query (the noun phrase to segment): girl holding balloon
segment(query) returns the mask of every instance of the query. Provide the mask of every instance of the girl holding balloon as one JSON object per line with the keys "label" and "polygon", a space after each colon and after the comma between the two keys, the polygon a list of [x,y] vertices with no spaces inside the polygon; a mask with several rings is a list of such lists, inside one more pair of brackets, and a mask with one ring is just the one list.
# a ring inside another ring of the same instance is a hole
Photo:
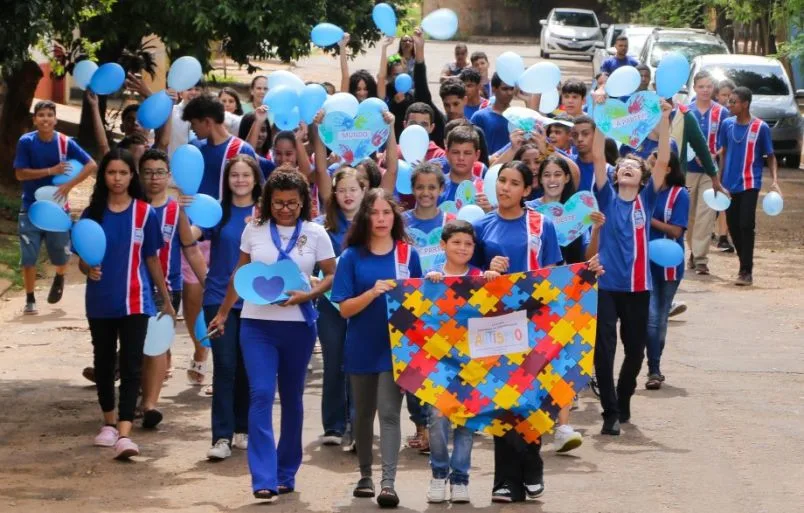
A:
{"label": "girl holding balloon", "polygon": [[378,97],[378,87],[377,82],[373,76],[366,70],[359,70],[350,75],[348,61],[348,52],[347,47],[350,40],[350,36],[347,32],[338,43],[340,51],[341,83],[341,92],[348,92],[357,98],[358,102],[362,102],[368,98],[374,98]]}
{"label": "girl holding balloon", "polygon": [[394,286],[392,279],[421,278],[422,272],[418,254],[411,244],[406,234],[402,215],[392,195],[387,190],[376,188],[366,193],[346,239],[346,248],[339,261],[332,293],[332,301],[340,304],[342,318],[348,319],[345,344],[344,369],[350,376],[355,404],[355,419],[354,430],[361,477],[353,492],[354,497],[375,497],[375,491],[372,476],[372,462],[373,428],[375,415],[379,410],[382,466],[381,490],[376,502],[382,507],[396,507],[399,502],[394,486],[401,442],[400,415],[403,396],[393,377],[389,334],[384,294]]}
{"label": "girl holding balloon", "polygon": [[[342,445],[345,451],[353,450],[355,446],[352,431],[353,417],[352,413],[353,406],[352,396],[344,370],[344,348],[347,326],[346,320],[341,316],[338,307],[326,297],[321,297],[317,303],[319,315],[318,321],[318,331],[323,355],[324,371],[321,410],[324,433],[322,440],[323,445]],[[331,181],[334,192],[327,201],[326,214],[315,220],[323,225],[331,241],[336,257],[340,256],[346,235],[358,210],[368,184],[356,169],[344,166],[334,173]]]}
{"label": "girl holding balloon", "polygon": [[[329,235],[323,227],[310,221],[310,194],[308,184],[298,172],[277,170],[266,182],[255,221],[248,224],[241,238],[235,272],[252,261],[271,265],[289,259],[305,277],[311,275],[316,265],[323,271],[324,278],[308,290],[284,290],[289,299],[280,304],[257,304],[248,300],[243,303],[242,321],[239,330],[228,321],[232,308],[240,300],[234,286],[234,279],[229,280],[225,297],[210,325],[210,329],[219,329],[222,337],[239,337],[250,384],[251,402],[248,419],[251,442],[248,447],[248,458],[255,498],[273,502],[279,495],[292,492],[295,487],[295,476],[302,462],[303,395],[307,368],[316,338],[316,310],[312,302],[330,288],[335,270],[335,257]],[[273,430],[272,413],[277,385],[281,404],[281,434],[277,445]]]}
{"label": "girl holding balloon", "polygon": [[[153,208],[145,201],[134,160],[126,150],[112,150],[102,159],[89,205],[81,217],[99,223],[105,236],[106,250],[102,257],[91,258],[84,249],[78,267],[88,278],[86,288],[86,312],[92,338],[95,375],[99,403],[102,411],[104,424],[94,441],[95,446],[114,447],[116,459],[126,459],[139,454],[139,448],[130,438],[140,383],[144,344],[149,318],[156,313],[151,291],[155,286],[163,300],[161,315],[176,316],[157,254],[163,243],[159,222]],[[115,367],[118,361],[117,348],[118,339],[120,343],[119,363],[121,384],[117,418],[115,418]],[[91,243],[89,247],[97,247],[98,243]]]}

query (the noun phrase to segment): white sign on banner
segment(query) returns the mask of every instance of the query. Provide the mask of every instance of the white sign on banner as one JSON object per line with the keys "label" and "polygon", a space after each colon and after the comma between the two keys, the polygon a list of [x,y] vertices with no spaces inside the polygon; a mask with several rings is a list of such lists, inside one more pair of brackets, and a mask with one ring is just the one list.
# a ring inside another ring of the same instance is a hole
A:
{"label": "white sign on banner", "polygon": [[471,358],[478,358],[496,356],[527,351],[529,347],[528,338],[528,320],[526,311],[522,310],[499,316],[487,318],[468,318],[468,339]]}

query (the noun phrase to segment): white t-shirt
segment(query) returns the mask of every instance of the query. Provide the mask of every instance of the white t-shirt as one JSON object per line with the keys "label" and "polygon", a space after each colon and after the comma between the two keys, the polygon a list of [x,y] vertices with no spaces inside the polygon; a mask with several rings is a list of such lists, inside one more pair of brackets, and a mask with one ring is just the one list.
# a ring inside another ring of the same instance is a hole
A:
{"label": "white t-shirt", "polygon": [[235,137],[239,137],[239,129],[241,121],[241,116],[229,112],[225,112],[224,125],[229,133]]}
{"label": "white t-shirt", "polygon": [[186,104],[184,101],[173,107],[171,125],[171,131],[168,149],[169,156],[172,156],[178,147],[188,143],[191,138],[191,126],[189,122],[181,120]]}
{"label": "white t-shirt", "polygon": [[[297,264],[304,276],[305,281],[309,279],[317,263],[335,257],[331,241],[324,227],[315,223],[305,221],[302,225],[301,233],[295,246],[289,253],[292,260]],[[253,222],[247,225],[241,237],[241,251],[250,254],[252,262],[262,262],[270,265],[277,262],[279,253],[272,241],[269,224],[258,225]],[[282,321],[305,321],[299,306],[283,307],[276,305],[256,305],[245,300],[241,315],[242,318]],[[281,241],[284,248],[288,244],[296,226],[277,226]]]}

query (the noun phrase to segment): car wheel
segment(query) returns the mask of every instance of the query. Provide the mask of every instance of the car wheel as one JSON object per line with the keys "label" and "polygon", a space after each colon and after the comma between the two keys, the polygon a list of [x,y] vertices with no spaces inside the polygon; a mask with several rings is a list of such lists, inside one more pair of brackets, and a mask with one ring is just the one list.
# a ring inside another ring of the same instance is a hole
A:
{"label": "car wheel", "polygon": [[797,169],[800,167],[801,161],[801,154],[794,156],[787,156],[785,160],[787,167],[794,168],[792,169]]}
{"label": "car wheel", "polygon": [[550,59],[550,54],[542,51],[541,54],[542,58],[546,59]]}

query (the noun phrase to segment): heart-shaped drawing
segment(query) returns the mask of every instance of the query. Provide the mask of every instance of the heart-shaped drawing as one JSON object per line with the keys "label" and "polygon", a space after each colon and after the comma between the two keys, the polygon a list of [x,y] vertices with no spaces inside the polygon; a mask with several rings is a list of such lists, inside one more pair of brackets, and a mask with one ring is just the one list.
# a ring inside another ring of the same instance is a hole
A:
{"label": "heart-shaped drawing", "polygon": [[282,294],[285,282],[281,277],[275,276],[268,278],[263,276],[259,276],[253,279],[252,286],[257,294],[269,303],[273,302],[281,294]]}
{"label": "heart-shaped drawing", "polygon": [[509,133],[518,130],[523,130],[528,138],[530,133],[538,127],[543,127],[544,123],[550,120],[538,112],[534,110],[522,107],[510,107],[504,111],[502,115],[508,122]]}
{"label": "heart-shaped drawing", "polygon": [[243,266],[235,273],[234,282],[235,289],[240,297],[249,302],[257,305],[278,304],[288,299],[287,292],[293,290],[309,290],[310,286],[294,261],[286,259],[269,265],[263,262],[252,262]]}
{"label": "heart-shaped drawing", "polygon": [[349,164],[357,163],[366,158],[383,146],[389,135],[389,127],[383,119],[382,112],[369,104],[365,109],[362,104],[354,118],[342,112],[331,112],[326,115],[323,121],[319,126],[319,134],[325,145]]}
{"label": "heart-shaped drawing", "polygon": [[605,135],[616,141],[634,148],[638,147],[661,120],[661,98],[654,92],[643,91],[630,96],[627,102],[610,98],[605,103],[594,106],[594,119],[597,126]]}
{"label": "heart-shaped drawing", "polygon": [[445,255],[443,250],[440,245],[441,238],[443,227],[440,226],[426,233],[416,228],[410,228],[407,230],[409,235],[414,241],[414,246],[419,254],[422,271],[426,273],[431,270],[438,269],[442,266],[445,261]]}
{"label": "heart-shaped drawing", "polygon": [[476,204],[476,196],[477,192],[473,183],[469,180],[465,180],[459,184],[455,192],[455,204],[457,209],[460,210],[464,205]]}
{"label": "heart-shaped drawing", "polygon": [[572,196],[563,204],[556,202],[548,203],[536,207],[536,211],[550,217],[555,227],[559,244],[563,247],[570,244],[592,226],[591,213],[598,210],[598,205],[593,193],[586,191],[580,191]]}
{"label": "heart-shaped drawing", "polygon": [[458,209],[455,201],[449,201],[444,201],[439,205],[439,209],[446,214],[458,214]]}

